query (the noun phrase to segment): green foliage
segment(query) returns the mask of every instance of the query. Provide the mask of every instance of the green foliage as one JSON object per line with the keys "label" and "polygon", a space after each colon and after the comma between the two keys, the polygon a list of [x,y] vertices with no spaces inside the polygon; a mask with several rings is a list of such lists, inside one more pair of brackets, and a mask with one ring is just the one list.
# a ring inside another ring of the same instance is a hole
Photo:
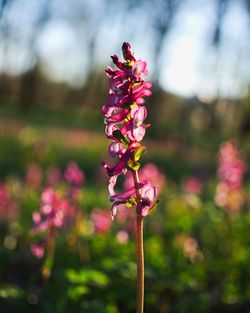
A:
{"label": "green foliage", "polygon": [[[96,234],[90,221],[91,211],[96,208],[108,211],[110,207],[106,185],[106,179],[102,178],[98,165],[105,152],[102,141],[93,142],[80,148],[66,146],[68,142],[58,141],[47,135],[45,140],[39,141],[41,129],[26,127],[18,137],[0,137],[0,156],[1,182],[7,182],[14,198],[20,206],[20,215],[17,221],[11,222],[1,219],[0,234],[0,312],[9,313],[15,312],[62,313],[70,312],[79,313],[131,313],[135,311],[136,275],[135,235],[133,231],[133,218],[125,225],[119,218],[123,213],[119,211],[109,233]],[[160,200],[152,216],[145,218],[144,246],[145,250],[145,313],[153,312],[170,313],[238,312],[239,305],[246,313],[250,299],[250,231],[250,213],[247,201],[241,213],[231,214],[215,206],[214,195],[216,185],[214,155],[208,157],[206,153],[202,153],[197,163],[209,172],[202,195],[188,195],[180,188],[182,179],[192,174],[195,169],[196,161],[191,153],[178,157],[160,144],[154,149],[149,147],[144,159],[148,161],[153,159],[167,176],[167,183],[159,197]],[[28,186],[24,183],[27,168],[32,161],[40,166],[43,175],[41,184],[44,183],[46,170],[53,165],[57,165],[62,171],[70,160],[77,161],[86,174],[86,182],[80,202],[83,222],[78,231],[63,231],[57,239],[55,255],[50,281],[43,281],[40,275],[44,260],[37,260],[30,252],[30,230],[32,223],[32,213],[38,209],[41,190],[41,186]],[[118,240],[118,231],[128,231],[129,241],[123,243]],[[133,216],[133,197],[127,207],[129,215]],[[135,153],[137,162],[144,149],[141,149]],[[245,182],[246,195],[250,189],[249,181]]]}
{"label": "green foliage", "polygon": [[0,287],[0,298],[7,299],[8,299],[15,298],[13,299],[22,298],[24,295],[23,290],[20,288],[16,286],[8,284],[1,284]]}

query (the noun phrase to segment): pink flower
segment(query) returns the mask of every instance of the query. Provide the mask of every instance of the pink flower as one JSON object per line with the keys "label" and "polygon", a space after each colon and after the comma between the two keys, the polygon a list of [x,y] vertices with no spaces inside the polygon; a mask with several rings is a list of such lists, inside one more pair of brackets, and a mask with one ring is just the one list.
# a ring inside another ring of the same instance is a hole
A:
{"label": "pink flower", "polygon": [[220,148],[219,154],[218,167],[218,174],[219,182],[217,186],[216,192],[215,201],[217,205],[226,209],[227,211],[234,212],[240,211],[244,201],[242,183],[243,177],[246,171],[246,164],[241,160],[239,151],[237,147],[235,142],[229,141],[222,144]]}
{"label": "pink flower", "polygon": [[141,189],[141,197],[142,199],[137,206],[137,214],[144,216],[148,215],[150,210],[155,202],[156,202],[157,191],[156,187],[152,186],[150,183],[146,183]]}
{"label": "pink flower", "polygon": [[81,170],[76,163],[72,162],[70,162],[67,167],[64,175],[67,182],[72,185],[78,187],[80,187],[83,183],[85,179],[84,173]]}
{"label": "pink flower", "polygon": [[117,243],[123,244],[127,244],[129,237],[128,232],[124,230],[119,230],[121,231],[118,231],[116,235],[116,240],[119,242]]}
{"label": "pink flower", "polygon": [[51,227],[60,228],[64,226],[65,219],[67,214],[68,207],[68,203],[66,200],[59,198],[58,194],[55,193],[52,189],[48,187],[43,191],[41,198],[41,203],[40,212],[33,212],[34,230],[35,232],[46,231]]}
{"label": "pink flower", "polygon": [[32,254],[38,258],[42,258],[44,254],[44,246],[42,245],[37,244],[33,244],[31,247],[31,250]]}
{"label": "pink flower", "polygon": [[[105,118],[105,130],[106,136],[113,141],[109,146],[109,152],[111,156],[118,159],[116,165],[110,166],[105,162],[101,162],[109,177],[109,185],[108,187],[110,195],[109,199],[112,203],[111,214],[112,219],[116,214],[118,206],[124,204],[137,206],[137,214],[146,215],[150,209],[150,205],[153,204],[153,196],[156,196],[156,188],[148,185],[147,191],[143,186],[148,183],[146,182],[137,186],[133,186],[123,193],[119,194],[115,193],[115,187],[118,177],[126,174],[128,169],[134,170],[139,167],[139,160],[144,148],[140,143],[144,138],[148,125],[143,123],[147,116],[147,108],[143,105],[145,101],[144,97],[151,95],[151,82],[144,81],[143,76],[148,74],[147,69],[147,63],[141,60],[137,60],[131,51],[131,47],[129,43],[125,42],[122,46],[122,50],[125,61],[123,63],[116,54],[111,57],[118,70],[108,66],[105,71],[109,79],[109,84],[110,88],[107,103],[103,106],[102,111]],[[144,196],[140,201],[136,192],[138,193],[140,189]]]}
{"label": "pink flower", "polygon": [[109,213],[108,212],[96,209],[91,212],[91,220],[94,226],[95,232],[98,233],[103,234],[109,232],[111,226],[111,222]]}
{"label": "pink flower", "polygon": [[201,181],[197,178],[193,177],[190,177],[186,179],[183,184],[183,188],[186,193],[199,194],[202,192],[203,186]]}

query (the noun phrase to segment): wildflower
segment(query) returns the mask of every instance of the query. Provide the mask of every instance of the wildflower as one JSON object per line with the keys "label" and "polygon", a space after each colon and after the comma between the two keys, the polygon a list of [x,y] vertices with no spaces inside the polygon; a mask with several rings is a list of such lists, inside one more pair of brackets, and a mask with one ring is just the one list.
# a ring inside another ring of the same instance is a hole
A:
{"label": "wildflower", "polygon": [[[135,182],[127,191],[122,194],[115,194],[115,188],[118,177],[127,173],[128,169],[134,172],[140,168],[139,159],[146,148],[140,144],[143,139],[149,125],[144,122],[147,116],[147,108],[143,105],[145,101],[144,97],[151,95],[152,82],[144,81],[143,76],[147,75],[147,63],[141,60],[137,60],[131,50],[130,44],[125,42],[122,47],[124,62],[120,61],[119,57],[115,55],[111,57],[118,70],[108,66],[105,71],[109,79],[109,94],[107,103],[103,106],[102,110],[105,120],[105,130],[106,136],[113,141],[109,146],[109,152],[111,156],[117,158],[119,162],[112,166],[103,161],[102,165],[106,171],[109,178],[109,185],[108,187],[112,204],[111,215],[113,219],[116,214],[117,207],[122,204],[137,206],[137,214],[144,216],[148,212],[151,205],[155,202],[156,192],[156,187],[149,187],[149,181],[143,183]],[[145,193],[146,187],[142,189],[144,185],[147,185],[147,197],[136,197],[136,193],[140,192]]]}
{"label": "wildflower", "polygon": [[140,215],[144,216],[148,215],[153,206],[155,199],[157,195],[157,191],[156,187],[150,185],[152,184],[148,183],[141,188],[141,200],[137,206],[137,214]]}
{"label": "wildflower", "polygon": [[30,246],[32,247],[31,248],[32,254],[38,258],[42,258],[44,255],[44,246],[41,244],[34,244]]}
{"label": "wildflower", "polygon": [[[122,62],[117,55],[111,57],[118,70],[108,66],[105,72],[109,79],[109,94],[107,103],[103,106],[102,110],[105,120],[105,131],[107,138],[112,140],[109,149],[110,156],[118,158],[118,162],[113,166],[102,161],[102,165],[106,171],[109,178],[109,199],[112,203],[111,214],[112,220],[116,214],[118,206],[125,205],[128,207],[135,207],[137,215],[136,222],[137,264],[137,304],[136,313],[143,313],[144,293],[144,268],[143,245],[143,218],[152,212],[156,205],[157,189],[146,180],[140,183],[138,171],[140,167],[139,161],[141,156],[145,149],[141,144],[149,125],[144,122],[147,116],[147,108],[143,105],[145,101],[143,97],[150,96],[152,93],[150,89],[152,86],[151,82],[144,81],[143,76],[147,75],[147,63],[141,60],[137,60],[131,50],[130,43],[124,42],[122,48],[123,56],[126,61]],[[133,174],[133,185],[124,192],[119,194],[115,192],[115,187],[119,176],[127,174],[128,170]],[[118,240],[127,241],[126,237],[122,236],[118,236]]]}
{"label": "wildflower", "polygon": [[73,225],[77,222],[76,221],[79,211],[79,202],[81,201],[83,194],[82,195],[82,190],[83,184],[85,180],[85,175],[84,173],[75,162],[70,162],[67,167],[64,173],[64,174],[65,179],[67,184],[68,182],[66,196],[69,205],[67,213],[67,224],[69,225]]}
{"label": "wildflower", "polygon": [[183,188],[186,193],[195,194],[199,194],[201,193],[203,188],[202,181],[199,179],[195,177],[189,177],[184,181],[183,186]]}
{"label": "wildflower", "polygon": [[110,229],[111,225],[111,222],[110,217],[108,212],[101,210],[96,210],[93,210],[91,214],[91,220],[93,224],[95,232],[96,233],[103,234],[107,233]]}
{"label": "wildflower", "polygon": [[239,151],[234,141],[229,141],[222,144],[220,148],[219,154],[218,169],[218,174],[219,182],[217,186],[216,191],[215,201],[218,206],[224,208],[230,212],[238,212],[241,208],[243,204],[244,200],[243,190],[242,183],[243,177],[246,171],[246,166],[245,162],[241,160]]}
{"label": "wildflower", "polygon": [[77,186],[82,186],[83,183],[85,179],[85,175],[84,174],[80,169],[76,163],[72,162],[70,163],[69,163],[66,170],[64,175],[67,182],[73,186],[79,187]]}
{"label": "wildflower", "polygon": [[37,234],[41,232],[49,232],[51,228],[59,229],[63,227],[65,223],[65,218],[67,215],[68,204],[66,200],[60,198],[59,196],[52,188],[48,187],[43,192],[41,198],[41,204],[39,213],[37,211],[33,213],[32,217],[34,225],[32,229],[32,234]]}
{"label": "wildflower", "polygon": [[116,237],[117,242],[121,244],[127,244],[129,237],[128,232],[124,230],[121,230],[117,232]]}

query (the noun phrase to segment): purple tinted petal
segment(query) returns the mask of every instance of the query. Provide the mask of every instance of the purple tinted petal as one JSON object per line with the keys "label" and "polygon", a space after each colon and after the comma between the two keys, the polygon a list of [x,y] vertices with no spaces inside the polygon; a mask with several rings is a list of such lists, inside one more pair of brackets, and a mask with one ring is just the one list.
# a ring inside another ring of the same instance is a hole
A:
{"label": "purple tinted petal", "polygon": [[109,151],[110,155],[114,157],[117,156],[122,156],[120,155],[124,154],[125,150],[123,147],[123,144],[119,142],[114,142],[109,145]]}
{"label": "purple tinted petal", "polygon": [[108,118],[109,122],[115,122],[120,123],[118,122],[123,122],[127,115],[128,115],[129,111],[126,109],[125,109],[120,112],[111,116],[111,117]]}
{"label": "purple tinted petal", "polygon": [[135,188],[134,186],[130,188],[130,189],[123,193],[117,194],[112,195],[112,196],[108,199],[112,202],[116,200],[124,200],[128,201],[131,196],[135,195]]}

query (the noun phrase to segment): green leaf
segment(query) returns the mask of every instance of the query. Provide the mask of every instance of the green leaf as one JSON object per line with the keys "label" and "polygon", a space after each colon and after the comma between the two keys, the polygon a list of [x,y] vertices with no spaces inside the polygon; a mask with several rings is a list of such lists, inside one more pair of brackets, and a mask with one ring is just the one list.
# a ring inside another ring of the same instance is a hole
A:
{"label": "green leaf", "polygon": [[82,296],[88,294],[89,290],[89,288],[88,287],[79,285],[79,286],[70,287],[68,290],[68,294],[69,298],[73,299],[74,300],[78,300]]}
{"label": "green leaf", "polygon": [[101,272],[96,270],[86,269],[78,271],[76,271],[72,269],[68,269],[66,272],[66,276],[69,281],[76,284],[87,285],[87,284],[92,285],[98,286],[100,287],[105,286],[108,284],[109,280],[107,276]]}
{"label": "green leaf", "polygon": [[8,299],[9,298],[19,298],[23,297],[23,290],[13,285],[7,284],[4,284],[0,285],[0,298]]}
{"label": "green leaf", "polygon": [[131,207],[135,205],[136,205],[136,201],[135,197],[132,197],[126,202],[125,206],[127,207]]}
{"label": "green leaf", "polygon": [[145,146],[142,146],[140,147],[136,150],[134,154],[134,158],[135,162],[139,161],[139,160],[141,156],[145,151]]}
{"label": "green leaf", "polygon": [[134,170],[138,170],[140,167],[140,163],[139,162],[135,162],[130,159],[127,161],[127,163],[128,167]]}

